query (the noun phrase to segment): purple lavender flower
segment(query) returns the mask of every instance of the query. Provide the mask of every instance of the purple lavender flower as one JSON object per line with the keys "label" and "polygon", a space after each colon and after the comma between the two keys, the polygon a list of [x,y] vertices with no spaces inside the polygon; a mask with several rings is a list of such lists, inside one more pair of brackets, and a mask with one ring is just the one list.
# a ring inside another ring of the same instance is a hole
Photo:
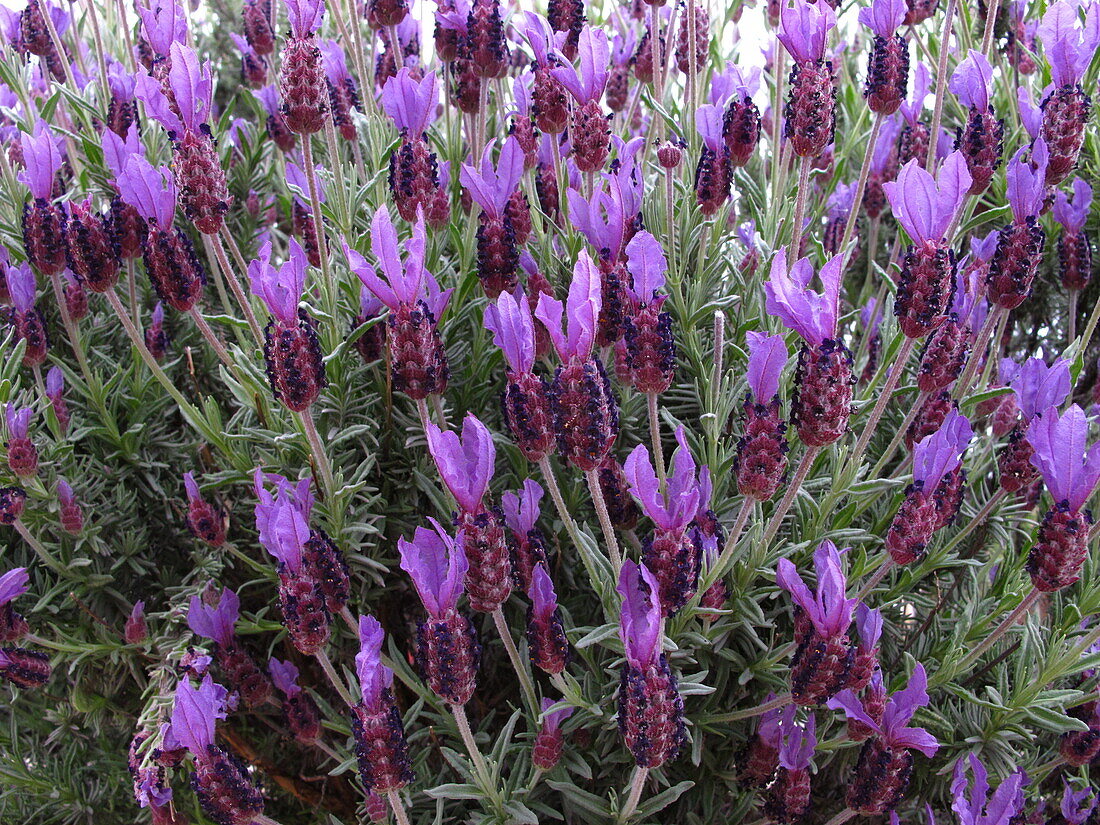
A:
{"label": "purple lavender flower", "polygon": [[622,599],[619,634],[623,644],[627,662],[639,669],[644,669],[658,662],[661,656],[663,633],[663,619],[657,595],[657,585],[656,580],[646,566],[627,560],[623,564],[617,589]]}
{"label": "purple lavender flower", "polygon": [[812,592],[805,583],[792,562],[786,558],[778,561],[776,579],[779,586],[788,591],[795,602],[818,633],[828,639],[844,635],[852,620],[852,615],[858,600],[845,598],[846,581],[839,551],[831,541],[825,540],[814,553],[814,564],[818,579],[816,590]]}
{"label": "purple lavender flower", "polygon": [[1072,184],[1073,193],[1072,198],[1062,191],[1056,192],[1053,210],[1054,217],[1068,233],[1076,234],[1081,232],[1087,220],[1093,197],[1092,187],[1083,178],[1075,178]]}
{"label": "purple lavender flower", "polygon": [[1100,8],[1090,4],[1085,6],[1086,14],[1083,24],[1079,17],[1079,5],[1063,0],[1049,6],[1037,30],[1038,37],[1043,42],[1045,54],[1050,65],[1052,81],[1056,87],[1071,86],[1079,84],[1100,43]]}
{"label": "purple lavender flower", "polygon": [[965,59],[958,65],[949,82],[949,89],[964,106],[983,112],[989,110],[992,79],[992,68],[988,60],[982,52],[971,49]]}
{"label": "purple lavender flower", "polygon": [[768,404],[778,393],[780,377],[789,357],[788,351],[782,335],[768,335],[762,332],[750,331],[745,335],[750,353],[747,368],[747,381],[754,398],[758,404]]}
{"label": "purple lavender flower", "polygon": [[381,663],[381,649],[384,638],[384,632],[379,622],[373,616],[359,616],[359,627],[360,649],[355,658],[355,666],[359,681],[362,700],[366,707],[373,710],[378,708],[385,692],[391,689],[394,677],[392,669]]}
{"label": "purple lavender flower", "polygon": [[524,171],[524,153],[515,137],[509,137],[503,143],[496,167],[492,162],[493,141],[486,145],[479,169],[464,163],[459,175],[460,182],[467,188],[472,198],[483,209],[478,219],[477,246],[478,256],[477,275],[487,295],[493,300],[503,292],[513,292],[518,282],[519,260],[519,247],[525,238],[518,232],[520,215],[515,210],[517,187]]}
{"label": "purple lavender flower", "polygon": [[566,706],[550,712],[550,708],[560,703],[550,698],[543,698],[540,705],[542,720],[532,748],[532,762],[540,770],[545,771],[552,770],[560,760],[565,739],[561,730],[561,724],[572,715],[574,708]]}
{"label": "purple lavender flower", "polygon": [[1059,274],[1064,287],[1070,291],[1084,289],[1091,279],[1093,257],[1090,239],[1084,230],[1092,202],[1093,190],[1082,178],[1075,178],[1072,185],[1074,195],[1071,200],[1062,190],[1056,193],[1053,211],[1055,219],[1063,228],[1057,244]]}
{"label": "purple lavender flower", "polygon": [[801,258],[788,269],[787,264],[788,248],[783,246],[773,258],[769,279],[765,284],[767,313],[779,319],[787,328],[799,333],[807,343],[816,347],[836,337],[842,275],[842,254],[831,258],[818,273],[824,289],[820,294],[808,287],[815,274],[810,258]]}
{"label": "purple lavender flower", "polygon": [[431,422],[427,422],[426,433],[429,449],[443,481],[464,511],[471,514],[479,512],[493,474],[495,459],[495,446],[490,432],[476,416],[468,414],[464,420],[461,435],[452,431],[442,431]]}
{"label": "purple lavender flower", "polygon": [[1017,90],[1017,104],[1022,124],[1030,137],[1033,141],[1039,137],[1043,118],[1042,109],[1034,103],[1030,89],[1021,85]]}
{"label": "purple lavender flower", "polygon": [[213,641],[225,649],[235,644],[235,636],[234,627],[239,615],[239,598],[232,589],[223,589],[216,606],[207,605],[199,596],[192,597],[189,606],[187,622],[191,631],[198,635]]}
{"label": "purple lavender flower", "polygon": [[497,300],[486,307],[484,315],[484,327],[493,333],[493,343],[501,349],[509,369],[516,374],[530,373],[533,369],[535,358],[535,330],[529,302],[520,290],[514,295],[504,291]]}
{"label": "purple lavender flower", "polygon": [[1009,164],[1006,171],[1008,198],[1014,220],[1000,230],[996,247],[987,275],[987,291],[991,304],[1005,309],[1015,309],[1029,296],[1040,263],[1045,242],[1045,232],[1037,218],[1044,205],[1049,154],[1045,140],[1039,137],[1030,148],[1030,162],[1024,159],[1027,147],[1020,150]]}
{"label": "purple lavender flower", "polygon": [[787,713],[781,714],[778,726],[778,771],[775,779],[767,790],[763,806],[765,814],[775,822],[791,823],[800,821],[808,810],[810,802],[810,780],[809,767],[817,745],[815,716],[810,714],[804,727],[795,723],[792,706]]}
{"label": "purple lavender flower", "polygon": [[166,58],[170,55],[171,45],[175,42],[184,42],[187,38],[187,17],[184,8],[173,0],[155,0],[149,8],[137,6],[138,14],[142,22],[142,35],[158,57]]}
{"label": "purple lavender flower", "polygon": [[1067,503],[1072,512],[1080,511],[1100,479],[1100,443],[1087,448],[1088,424],[1085,412],[1075,403],[1063,414],[1059,415],[1057,408],[1052,407],[1030,422],[1026,436],[1035,451],[1032,461],[1041,474],[1056,503]]}
{"label": "purple lavender flower", "polygon": [[[957,815],[960,825],[1008,825],[1021,810],[1024,802],[1022,787],[1026,784],[1026,774],[1022,771],[1017,771],[1004,780],[990,796],[987,769],[971,752],[966,758],[959,758],[955,765],[951,790],[953,797],[952,808]],[[973,776],[972,785],[966,777],[968,764]]]}
{"label": "purple lavender flower", "polygon": [[122,200],[135,208],[144,219],[156,221],[159,227],[166,230],[171,227],[175,212],[177,190],[169,170],[165,167],[154,167],[141,155],[131,155],[126,160],[123,172],[116,181]]}
{"label": "purple lavender flower", "polygon": [[549,674],[558,674],[564,671],[569,661],[570,651],[552,579],[543,563],[536,563],[533,567],[527,593],[532,602],[527,614],[527,636],[530,660],[538,668]]}
{"label": "purple lavender flower", "polygon": [[172,714],[172,733],[176,742],[197,757],[204,756],[215,743],[215,729],[217,720],[226,718],[225,702],[227,697],[226,690],[212,681],[208,674],[196,689],[188,679],[181,680],[177,688]]}
{"label": "purple lavender flower", "polygon": [[35,125],[33,134],[20,133],[20,142],[26,171],[20,174],[19,180],[30,188],[32,197],[36,199],[51,200],[56,176],[62,165],[62,157],[57,144],[57,139],[50,126],[40,119]]}
{"label": "purple lavender flower", "polygon": [[455,541],[436,520],[429,518],[433,529],[417,527],[412,542],[399,537],[398,548],[401,559],[400,566],[411,578],[425,608],[432,617],[439,619],[455,609],[463,590],[463,581],[468,565],[461,541]]}
{"label": "purple lavender flower", "polygon": [[410,138],[417,138],[423,135],[435,119],[439,96],[436,76],[435,72],[429,72],[419,79],[409,68],[402,68],[396,76],[387,81],[381,92],[381,104],[383,109],[392,120],[398,131]]}
{"label": "purple lavender flower", "polygon": [[320,26],[325,10],[324,0],[285,0],[290,25],[294,37],[304,39],[312,35]]}
{"label": "purple lavender flower", "polygon": [[30,479],[36,475],[38,466],[38,451],[29,436],[30,419],[33,414],[32,408],[26,407],[18,408],[9,402],[5,407],[5,419],[9,438],[6,443],[7,461],[12,472],[21,479]]}
{"label": "purple lavender flower", "polygon": [[[559,356],[563,363],[573,359],[586,360],[590,357],[594,343],[601,304],[600,276],[597,268],[586,251],[582,250],[575,266],[567,300],[564,306],[562,302],[542,293],[534,314],[537,319],[543,323]],[[563,313],[566,317],[564,332],[562,321]]]}
{"label": "purple lavender flower", "polygon": [[883,188],[895,215],[913,241],[918,244],[940,243],[965,200],[972,180],[961,152],[952,152],[934,178],[914,160],[906,164],[898,174],[896,181],[884,183]]}
{"label": "purple lavender flower", "polygon": [[858,13],[859,22],[871,30],[874,35],[886,39],[892,38],[901,25],[906,13],[906,5],[905,0],[873,0],[870,6],[861,8]]}
{"label": "purple lavender flower", "polygon": [[606,86],[609,73],[610,47],[606,32],[601,29],[586,25],[581,32],[578,47],[580,62],[579,67],[575,66],[562,55],[561,64],[552,69],[552,74],[570,93],[581,107],[590,102],[598,101]]}
{"label": "purple lavender flower", "polygon": [[1091,787],[1087,785],[1075,791],[1069,781],[1064,779],[1064,790],[1060,807],[1060,811],[1066,822],[1072,825],[1084,825],[1089,819],[1097,805],[1098,797]]}
{"label": "purple lavender flower", "polygon": [[1006,168],[1007,195],[1014,218],[1019,223],[1023,223],[1030,217],[1037,216],[1042,210],[1046,194],[1045,176],[1048,154],[1045,142],[1041,138],[1032,146],[1030,160],[1026,156],[1026,149],[1021,149]]}
{"label": "purple lavender flower", "polygon": [[1048,366],[1042,359],[1033,357],[1024,362],[1013,374],[1008,382],[1016,394],[1017,402],[1026,424],[1052,407],[1059,407],[1069,395],[1071,390],[1070,363],[1061,357]]}
{"label": "purple lavender flower", "polygon": [[277,269],[269,263],[272,248],[271,241],[267,240],[260,248],[258,258],[249,263],[248,272],[253,294],[262,299],[275,320],[287,324],[296,325],[298,320],[298,306],[303,294],[307,262],[305,252],[293,237],[290,241],[290,256],[288,261]]}
{"label": "purple lavender flower", "polygon": [[26,568],[19,567],[8,571],[0,576],[0,643],[6,644],[17,641],[29,632],[29,627],[24,617],[14,610],[12,602],[29,589],[29,575]]}
{"label": "purple lavender flower", "polygon": [[809,3],[804,0],[793,0],[793,2],[784,2],[781,11],[778,38],[796,62],[802,64],[815,62],[824,59],[828,31],[836,27],[836,16],[832,7],[826,2]]}
{"label": "purple lavender flower", "polygon": [[973,436],[973,430],[968,419],[954,409],[945,419],[939,430],[921,440],[913,448],[913,480],[921,483],[925,491],[930,494],[939,486],[941,480],[960,464],[961,458]]}

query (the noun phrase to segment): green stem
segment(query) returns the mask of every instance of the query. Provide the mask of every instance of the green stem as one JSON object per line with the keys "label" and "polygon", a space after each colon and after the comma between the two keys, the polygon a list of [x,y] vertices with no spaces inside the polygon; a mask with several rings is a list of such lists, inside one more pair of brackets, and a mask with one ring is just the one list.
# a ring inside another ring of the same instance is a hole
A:
{"label": "green stem", "polygon": [[620,553],[616,536],[610,518],[599,480],[598,470],[587,470],[585,475],[592,500],[596,510],[613,569],[614,579],[617,583],[622,565],[622,558]]}
{"label": "green stem", "polygon": [[539,704],[532,677],[528,667],[522,659],[511,635],[510,629],[504,616],[502,607],[498,607],[492,614],[497,629],[513,667],[519,679],[529,712],[533,718],[537,718],[539,711]]}
{"label": "green stem", "polygon": [[869,418],[865,424],[852,456],[848,460],[852,466],[857,468],[881,417],[904,371],[910,355],[915,345],[915,339],[906,336],[898,354],[891,367],[890,373]]}
{"label": "green stem", "polygon": [[767,548],[778,531],[783,519],[802,485],[809,473],[816,458],[821,451],[821,447],[809,446],[806,450],[798,466],[794,477],[788,486],[783,498],[773,512],[761,542],[762,547]]}
{"label": "green stem", "polygon": [[970,651],[961,661],[957,667],[960,671],[976,660],[998,641],[1009,629],[1019,623],[1020,619],[1032,608],[1041,595],[1040,591],[1033,586],[1029,593],[1009,615],[1005,617],[989,636]]}
{"label": "green stem", "polygon": [[666,480],[666,469],[661,441],[658,405],[658,394],[650,392],[646,394],[647,399],[648,419],[654,464],[660,485],[664,487]]}
{"label": "green stem", "polygon": [[629,792],[624,805],[617,818],[617,823],[626,823],[631,819],[638,806],[649,772],[648,768],[637,766],[633,774]]}

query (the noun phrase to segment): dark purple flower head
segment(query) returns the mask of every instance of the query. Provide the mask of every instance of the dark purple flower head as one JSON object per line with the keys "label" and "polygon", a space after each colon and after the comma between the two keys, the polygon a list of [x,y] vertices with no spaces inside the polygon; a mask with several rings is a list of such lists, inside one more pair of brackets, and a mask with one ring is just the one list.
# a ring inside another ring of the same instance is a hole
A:
{"label": "dark purple flower head", "polygon": [[555,731],[560,729],[561,724],[573,714],[574,708],[569,706],[563,707],[555,711],[548,711],[560,702],[550,698],[542,698],[540,705],[540,709],[542,713],[542,729]]}
{"label": "dark purple flower head", "polygon": [[452,538],[435,519],[429,518],[432,529],[417,527],[412,542],[400,537],[398,543],[401,568],[410,575],[426,610],[435,618],[440,618],[448,611],[455,607],[463,590],[463,581],[468,565],[461,539]]}
{"label": "dark purple flower head", "polygon": [[1046,191],[1045,183],[1047,162],[1049,156],[1046,143],[1041,137],[1033,143],[1030,148],[1030,161],[1024,159],[1029,147],[1021,148],[1007,166],[1006,172],[1007,186],[1007,195],[1015,220],[1020,223],[1025,222],[1028,217],[1037,216],[1043,208]]}
{"label": "dark purple flower head", "polygon": [[974,108],[983,113],[988,111],[992,79],[992,68],[988,60],[982,52],[972,49],[966,58],[958,66],[950,79],[949,88],[964,106]]}
{"label": "dark purple flower head", "polygon": [[29,575],[26,568],[19,567],[12,569],[0,576],[0,607],[4,606],[27,591],[29,587]]}
{"label": "dark purple flower head", "polygon": [[968,419],[953,409],[944,420],[939,430],[918,442],[913,449],[913,476],[915,481],[923,482],[923,489],[929,492],[933,491],[945,476],[959,466],[961,457],[973,436],[973,430]]}
{"label": "dark purple flower head", "polygon": [[907,13],[907,5],[905,0],[873,0],[870,6],[863,7],[859,10],[858,17],[860,23],[866,26],[877,36],[887,39],[892,38],[901,25]]}
{"label": "dark purple flower head", "polygon": [[270,239],[260,247],[258,258],[249,263],[248,270],[252,293],[261,298],[274,318],[286,324],[296,325],[298,321],[298,306],[303,295],[308,260],[306,252],[295,238],[289,240],[289,260],[277,268],[270,264],[271,244]]}
{"label": "dark purple flower head", "polygon": [[[970,753],[966,758],[959,758],[955,765],[951,790],[953,798],[952,808],[958,817],[959,825],[1007,825],[1020,810],[1024,802],[1022,788],[1026,781],[1026,775],[1021,771],[1016,772],[1005,779],[991,796],[987,770],[974,754]],[[967,781],[967,765],[973,773],[973,784]]]}
{"label": "dark purple flower head", "polygon": [[699,508],[701,499],[696,464],[687,443],[684,429],[681,425],[676,432],[676,438],[679,448],[674,456],[672,468],[663,491],[652,464],[649,451],[645,445],[638,445],[627,458],[623,466],[632,494],[648,517],[662,530],[674,533],[682,532],[694,518]]}
{"label": "dark purple flower head", "polygon": [[925,100],[928,96],[931,76],[929,69],[924,63],[918,61],[914,67],[911,87],[909,95],[901,105],[900,110],[903,117],[910,126],[915,126],[919,123]]}
{"label": "dark purple flower head", "polygon": [[396,75],[388,80],[382,90],[381,99],[382,108],[393,121],[399,132],[406,132],[410,138],[419,138],[435,119],[439,96],[436,76],[435,72],[429,72],[419,80],[409,68],[402,68]]}
{"label": "dark purple flower head", "polygon": [[222,590],[217,607],[208,606],[199,596],[191,597],[187,619],[189,628],[196,634],[214,641],[223,647],[230,646],[233,641],[235,624],[239,615],[239,598],[233,590],[226,588]]}
{"label": "dark purple flower head", "polygon": [[1038,38],[1042,41],[1047,59],[1050,65],[1052,82],[1058,87],[1079,84],[1100,43],[1100,6],[1094,3],[1085,4],[1086,15],[1084,21],[1080,21],[1079,12],[1082,4],[1062,0],[1048,7],[1037,29]]}
{"label": "dark purple flower head", "polygon": [[815,274],[809,258],[802,258],[795,262],[788,273],[787,260],[788,248],[783,246],[774,257],[768,281],[765,285],[767,313],[777,318],[788,328],[798,333],[812,346],[819,346],[824,340],[836,337],[843,269],[843,254],[831,258],[818,272],[824,290],[820,294],[808,287]]}
{"label": "dark purple flower head", "polygon": [[299,672],[297,667],[290,661],[283,661],[272,657],[267,666],[273,682],[277,688],[290,698],[303,690],[297,683]]}
{"label": "dark purple flower head", "polygon": [[749,331],[746,335],[749,354],[747,369],[747,381],[757,403],[766,404],[777,395],[780,377],[789,357],[789,353],[782,335],[770,335],[757,331]]}
{"label": "dark purple flower head", "polygon": [[789,770],[806,770],[810,764],[817,745],[816,730],[816,717],[811,712],[804,727],[796,723],[791,715],[789,719],[783,719],[780,724],[780,742],[778,759],[781,766]]}
{"label": "dark purple flower head", "polygon": [[490,432],[480,420],[471,413],[464,420],[461,435],[451,430],[443,431],[431,422],[427,423],[426,435],[429,449],[444,483],[450,491],[461,509],[468,513],[475,513],[479,511],[494,471],[495,459],[495,446]]}
{"label": "dark purple flower head", "polygon": [[585,25],[580,34],[578,44],[579,67],[575,67],[559,53],[555,54],[561,64],[552,69],[552,74],[575,99],[580,106],[590,101],[598,101],[605,89],[609,75],[610,45],[606,33],[602,30]]}
{"label": "dark purple flower head", "polygon": [[288,17],[293,35],[298,38],[307,38],[315,32],[320,26],[325,10],[324,0],[284,0],[287,8]]}
{"label": "dark purple flower head", "polygon": [[15,266],[6,267],[5,276],[6,284],[14,306],[20,313],[27,313],[35,307],[36,281],[34,273],[26,263]]}
{"label": "dark purple flower head", "polygon": [[950,154],[934,178],[915,159],[908,162],[899,172],[895,181],[884,183],[882,187],[896,217],[914,242],[919,244],[941,241],[965,200],[972,181],[964,156],[957,151]]}
{"label": "dark purple flower head", "polygon": [[1086,785],[1079,790],[1075,791],[1069,781],[1064,779],[1064,790],[1060,808],[1063,818],[1071,825],[1082,825],[1089,820],[1092,813],[1096,808],[1098,799],[1096,794],[1090,786]]}
{"label": "dark purple flower head", "polygon": [[528,593],[532,603],[532,610],[535,617],[544,620],[549,620],[557,609],[558,604],[553,582],[543,563],[536,563],[532,570],[531,582]]}
{"label": "dark purple flower head", "polygon": [[740,99],[755,97],[761,86],[762,71],[760,67],[742,68],[731,62],[726,62],[726,71],[713,75],[708,93],[708,103],[723,106],[732,98],[736,97]]}
{"label": "dark purple flower head", "polygon": [[344,85],[347,80],[352,79],[348,69],[344,50],[338,41],[333,39],[328,39],[320,42],[319,47],[322,53],[326,77],[331,84],[338,87]]}
{"label": "dark purple flower head", "polygon": [[1034,103],[1030,89],[1021,85],[1017,90],[1017,104],[1021,121],[1031,139],[1034,140],[1039,137],[1043,119],[1042,109]]}
{"label": "dark purple flower head", "polygon": [[1100,443],[1087,447],[1088,421],[1085,412],[1074,403],[1064,414],[1059,415],[1057,408],[1050,408],[1030,422],[1026,436],[1034,451],[1031,462],[1040,472],[1056,503],[1067,502],[1072,512],[1079,511],[1091,494],[1100,478]]}
{"label": "dark purple flower head", "polygon": [[484,315],[484,325],[493,335],[494,344],[500,348],[510,369],[517,373],[532,372],[536,353],[536,344],[534,322],[531,312],[529,302],[518,287],[515,295],[503,291],[495,302],[486,307]]}
{"label": "dark purple flower head", "polygon": [[196,755],[205,755],[215,741],[216,720],[226,718],[225,705],[227,692],[223,687],[214,683],[208,674],[196,689],[188,678],[182,679],[177,688],[172,715],[171,730],[176,742]]}
{"label": "dark purple flower head", "polygon": [[657,662],[661,654],[663,634],[663,618],[656,579],[645,565],[627,559],[621,568],[617,590],[623,599],[620,612],[620,635],[628,662],[640,671]]}
{"label": "dark purple flower head", "polygon": [[789,559],[779,559],[776,578],[779,586],[788,591],[798,606],[802,608],[819,633],[830,638],[843,635],[850,624],[858,599],[845,599],[846,581],[839,551],[831,541],[825,540],[814,553],[814,564],[817,577],[816,592],[811,592]]}
{"label": "dark purple flower head", "polygon": [[506,524],[510,530],[520,535],[526,535],[535,527],[540,514],[540,502],[544,494],[543,488],[534,479],[526,479],[519,493],[510,491],[504,493],[501,498],[501,504]]}
{"label": "dark purple flower head", "polygon": [[51,200],[55,177],[62,164],[62,157],[57,145],[57,140],[52,130],[46,122],[40,119],[35,125],[33,135],[21,133],[20,140],[25,167],[25,171],[19,176],[21,182],[28,186],[34,198]]}
{"label": "dark purple flower head", "polygon": [[490,217],[498,219],[503,216],[509,200],[521,180],[524,170],[524,153],[515,136],[506,139],[502,145],[496,166],[491,162],[495,141],[490,141],[485,147],[479,168],[463,163],[459,175],[459,182],[468,189],[472,198]]}
{"label": "dark purple flower head", "polygon": [[381,278],[366,261],[364,257],[344,242],[344,250],[352,270],[375,296],[393,311],[403,306],[413,306],[421,299],[426,279],[431,277],[424,266],[426,242],[426,230],[422,214],[418,215],[411,238],[404,245],[406,256],[402,262],[397,234],[387,208],[384,204],[377,209],[372,221],[371,248],[382,272]]}
{"label": "dark purple flower head", "polygon": [[780,14],[779,39],[794,59],[800,64],[816,62],[824,57],[828,32],[836,26],[836,14],[832,7],[824,0],[811,3],[804,0],[784,0]]}
{"label": "dark purple flower head", "polygon": [[[534,315],[546,327],[555,348],[564,363],[574,357],[586,360],[592,352],[602,302],[601,277],[598,269],[586,251],[581,250],[574,268],[568,296],[565,306],[558,300],[551,297],[546,293],[541,293]],[[563,314],[566,325],[563,332]]]}
{"label": "dark purple flower head", "polygon": [[26,439],[29,434],[29,426],[33,410],[29,407],[18,407],[8,402],[5,406],[5,419],[9,438],[18,439]]}
{"label": "dark purple flower head", "polygon": [[938,741],[924,728],[909,727],[908,723],[917,709],[928,704],[927,677],[924,667],[918,662],[906,688],[891,695],[887,702],[881,724],[873,720],[866,712],[857,695],[850,689],[843,690],[825,704],[831,709],[842,710],[848,718],[861,722],[880,735],[891,748],[916,749],[928,757],[934,756],[939,747]]}
{"label": "dark purple flower head", "polygon": [[372,616],[360,616],[358,625],[359,631],[360,648],[355,658],[356,671],[358,676],[363,703],[370,709],[378,708],[382,694],[392,686],[394,675],[392,669],[381,663],[381,651],[385,634],[378,620]]}
{"label": "dark purple flower head", "polygon": [[1061,357],[1048,366],[1043,359],[1034,357],[1024,362],[1018,369],[1014,370],[1008,383],[1015,392],[1018,404],[1026,422],[1041,414],[1049,408],[1061,406],[1071,391],[1070,363]]}
{"label": "dark purple flower head", "polygon": [[177,189],[170,171],[165,167],[153,167],[143,156],[133,155],[127,159],[123,172],[116,181],[122,200],[135,208],[143,218],[155,221],[160,228],[165,230],[171,227],[175,212]]}
{"label": "dark purple flower head", "polygon": [[628,287],[628,291],[634,301],[640,305],[648,304],[654,301],[658,292],[664,286],[667,263],[661,244],[649,231],[643,230],[636,233],[626,246],[626,267],[632,277],[632,282]]}
{"label": "dark purple flower head", "polygon": [[1081,232],[1087,220],[1092,202],[1093,191],[1090,185],[1083,179],[1078,177],[1073,180],[1072,184],[1073,194],[1072,199],[1061,191],[1057,191],[1053,208],[1053,214],[1056,220],[1069,232],[1075,234]]}

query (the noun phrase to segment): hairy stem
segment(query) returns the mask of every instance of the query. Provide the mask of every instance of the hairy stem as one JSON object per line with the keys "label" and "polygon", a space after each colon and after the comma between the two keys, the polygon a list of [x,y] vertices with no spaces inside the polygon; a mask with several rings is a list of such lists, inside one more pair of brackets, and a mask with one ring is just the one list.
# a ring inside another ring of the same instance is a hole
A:
{"label": "hairy stem", "polygon": [[890,398],[900,379],[915,344],[915,339],[906,337],[891,367],[890,373],[875,405],[862,431],[853,453],[848,460],[857,468]]}
{"label": "hairy stem", "polygon": [[598,470],[589,470],[585,474],[591,497],[597,513],[613,569],[614,579],[617,582],[622,564],[622,560],[615,532],[609,515],[601,486],[599,482]]}
{"label": "hairy stem", "polygon": [[511,634],[510,629],[503,613],[502,607],[498,607],[492,614],[495,625],[519,680],[530,713],[537,718],[539,711],[539,704],[533,680],[528,666],[521,657]]}
{"label": "hairy stem", "polygon": [[310,408],[298,413],[300,420],[312,453],[313,459],[319,471],[327,494],[331,497],[335,492],[335,486],[332,468],[323,443],[317,430]]}
{"label": "hairy stem", "polygon": [[617,818],[618,823],[628,822],[632,817],[638,806],[649,772],[648,768],[637,766],[633,774],[630,787],[626,800]]}
{"label": "hairy stem", "polygon": [[772,513],[770,520],[761,541],[762,546],[767,548],[778,531],[783,519],[802,485],[809,473],[816,458],[820,452],[821,448],[812,446],[807,448],[785,493],[783,498]]}

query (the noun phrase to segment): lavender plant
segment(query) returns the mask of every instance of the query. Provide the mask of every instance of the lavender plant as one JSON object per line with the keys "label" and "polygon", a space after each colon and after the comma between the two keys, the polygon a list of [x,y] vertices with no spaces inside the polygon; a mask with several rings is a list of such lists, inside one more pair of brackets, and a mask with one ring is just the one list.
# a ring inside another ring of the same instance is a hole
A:
{"label": "lavender plant", "polygon": [[910,0],[744,2],[415,0],[29,2],[17,12],[0,6],[0,405],[0,822],[258,825],[382,822],[826,823],[854,820],[1002,825],[1094,822],[1098,795],[1089,772],[1100,757],[1100,590],[1093,504],[1100,477],[1100,279],[1094,278],[1098,2]]}

